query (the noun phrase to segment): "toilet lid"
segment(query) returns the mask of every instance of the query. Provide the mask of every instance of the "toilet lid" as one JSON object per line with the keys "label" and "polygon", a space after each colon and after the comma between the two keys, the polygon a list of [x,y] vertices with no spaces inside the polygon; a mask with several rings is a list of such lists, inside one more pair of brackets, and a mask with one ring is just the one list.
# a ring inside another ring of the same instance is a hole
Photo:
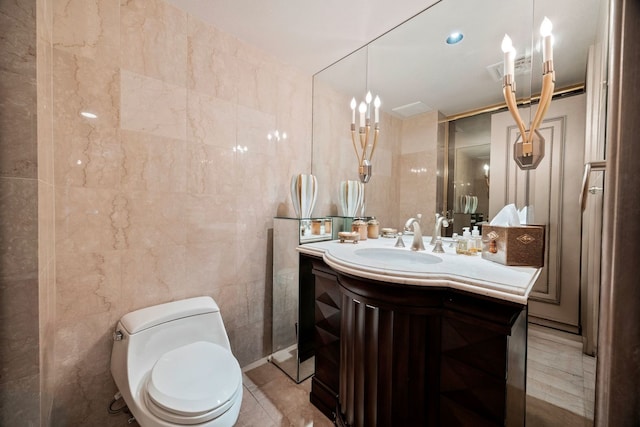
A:
{"label": "toilet lid", "polygon": [[212,411],[223,406],[236,395],[241,384],[241,371],[238,363],[231,352],[219,345],[209,342],[199,341],[177,348],[166,353],[157,361],[151,371],[147,386],[147,391],[150,398],[154,403],[162,408],[177,414],[188,416],[195,416]]}

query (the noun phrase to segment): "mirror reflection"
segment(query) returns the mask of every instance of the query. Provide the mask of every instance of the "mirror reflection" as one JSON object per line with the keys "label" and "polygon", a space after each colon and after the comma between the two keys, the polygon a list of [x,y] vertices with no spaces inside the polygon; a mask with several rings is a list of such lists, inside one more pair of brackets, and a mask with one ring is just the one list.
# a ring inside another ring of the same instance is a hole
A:
{"label": "mirror reflection", "polygon": [[[586,153],[596,153],[590,146],[599,144],[604,134],[604,87],[606,63],[607,2],[602,0],[570,0],[559,2],[548,0],[483,1],[467,0],[442,0],[407,22],[314,76],[312,173],[317,176],[319,185],[317,211],[324,215],[342,215],[337,193],[342,181],[358,179],[358,165],[353,153],[350,131],[352,113],[349,106],[351,98],[362,99],[369,90],[381,97],[380,134],[369,182],[365,184],[365,215],[378,217],[381,227],[401,228],[407,219],[422,213],[422,230],[433,230],[437,213],[453,219],[442,231],[445,236],[463,232],[461,228],[488,221],[507,203],[516,203],[517,207],[531,206],[529,221],[547,225],[546,265],[529,304],[529,322],[563,331],[578,342],[576,359],[583,353],[595,356],[597,346],[597,303],[599,284],[581,276],[580,264],[585,262],[570,243],[580,241],[582,217],[574,202],[579,192],[581,171]],[[504,103],[502,80],[504,69],[501,41],[507,33],[516,49],[514,57],[515,94],[523,122],[530,123],[537,110],[537,98],[542,86],[542,52],[538,28],[546,16],[553,24],[553,43],[556,95],[540,128],[549,148],[538,170],[523,171],[514,166],[512,146],[520,132]],[[591,369],[596,370],[593,357],[580,364],[581,389],[558,395],[554,407],[570,408],[570,414],[592,420],[593,390]],[[527,401],[550,413],[550,407],[536,395],[536,379],[527,384],[534,395]],[[458,32],[459,43],[447,43],[447,38]],[[545,331],[531,328],[532,336]],[[600,255],[588,254],[597,261]]]}
{"label": "mirror reflection", "polygon": [[[369,89],[381,97],[380,135],[376,157],[372,163],[372,180],[366,186],[366,213],[383,218],[385,225],[398,227],[406,218],[422,212],[430,224],[434,213],[453,210],[448,191],[455,173],[447,167],[456,163],[443,163],[447,131],[443,123],[475,111],[501,107],[504,102],[502,94],[503,56],[501,44],[506,32],[516,48],[514,69],[517,99],[525,103],[541,89],[542,66],[539,27],[545,16],[553,22],[556,89],[581,88],[584,83],[588,49],[596,37],[599,2],[568,1],[559,3],[546,0],[491,1],[479,3],[472,0],[456,1],[443,0],[435,4],[417,16],[314,76],[314,112],[312,169],[321,183],[318,211],[340,216],[337,192],[341,181],[358,178],[350,135],[350,102],[353,97],[361,100]],[[453,33],[463,33],[462,41],[450,45],[445,41]],[[530,120],[532,112],[528,111],[523,119]],[[464,8],[465,14],[455,13]]]}
{"label": "mirror reflection", "polygon": [[454,219],[452,225],[444,230],[443,235],[451,237],[454,232],[461,236],[464,228],[477,226],[482,232],[482,224],[488,215],[490,187],[491,115],[485,113],[452,121],[449,125],[449,157],[453,160],[448,170],[452,171],[448,192],[451,196],[447,205],[452,212],[448,215]]}

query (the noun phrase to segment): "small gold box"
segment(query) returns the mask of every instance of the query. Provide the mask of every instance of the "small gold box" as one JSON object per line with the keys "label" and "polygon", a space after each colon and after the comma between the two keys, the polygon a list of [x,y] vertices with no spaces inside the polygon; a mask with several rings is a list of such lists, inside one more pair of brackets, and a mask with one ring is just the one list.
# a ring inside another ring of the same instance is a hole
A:
{"label": "small gold box", "polygon": [[482,258],[505,265],[512,266],[521,266],[544,267],[545,245],[545,225],[532,225],[508,227],[498,226],[483,225],[482,230]]}

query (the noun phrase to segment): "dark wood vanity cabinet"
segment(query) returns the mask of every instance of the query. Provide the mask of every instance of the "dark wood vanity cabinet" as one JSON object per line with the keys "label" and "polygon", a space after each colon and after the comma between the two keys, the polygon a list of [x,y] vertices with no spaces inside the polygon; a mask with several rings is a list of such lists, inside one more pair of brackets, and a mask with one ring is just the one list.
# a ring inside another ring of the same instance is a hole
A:
{"label": "dark wood vanity cabinet", "polygon": [[312,381],[311,402],[330,418],[336,417],[337,425],[363,426],[523,426],[525,417],[526,306],[446,288],[410,286],[363,279],[333,271],[320,259],[306,257],[312,263],[315,280],[315,316],[316,374]]}
{"label": "dark wood vanity cabinet", "polygon": [[341,295],[335,273],[320,260],[316,261],[302,255],[301,260],[303,264],[312,266],[315,285],[315,329],[314,333],[315,353],[315,373],[312,379],[312,389],[310,397],[311,402],[323,412],[327,417],[334,419],[338,405],[340,356],[341,310]]}

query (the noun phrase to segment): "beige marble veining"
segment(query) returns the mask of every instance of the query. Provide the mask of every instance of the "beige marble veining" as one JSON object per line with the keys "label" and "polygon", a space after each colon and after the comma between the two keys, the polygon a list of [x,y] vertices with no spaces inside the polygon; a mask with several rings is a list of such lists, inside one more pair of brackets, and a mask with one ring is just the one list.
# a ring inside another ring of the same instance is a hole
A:
{"label": "beige marble veining", "polygon": [[123,69],[139,74],[154,78],[183,87],[186,83],[187,67],[186,59],[187,55],[187,14],[162,0],[120,0],[120,38],[121,42],[120,55],[120,64]]}
{"label": "beige marble veining", "polygon": [[10,70],[0,69],[0,126],[2,130],[2,156],[0,156],[0,176],[7,177],[37,178],[37,153],[36,138],[37,134],[36,121],[36,112],[33,107],[36,100],[36,81],[34,76],[18,74]]}
{"label": "beige marble veining", "polygon": [[114,312],[109,314],[99,313],[82,316],[81,318],[65,321],[57,321],[55,340],[56,387],[65,383],[84,379],[104,372],[108,372],[110,364],[110,351],[112,344],[112,326],[116,320]]}
{"label": "beige marble veining", "polygon": [[39,374],[22,377],[23,378],[0,383],[0,395],[2,398],[0,401],[0,425],[6,426],[17,425],[32,427],[36,427],[40,425],[39,408]]}
{"label": "beige marble veining", "polygon": [[229,145],[225,147],[203,144],[193,144],[189,143],[186,147],[187,161],[187,188],[190,194],[203,194],[220,197],[224,200],[234,196],[238,185],[237,178],[238,169],[236,160],[242,153],[237,154],[233,151],[233,147]]}
{"label": "beige marble veining", "polygon": [[190,91],[188,96],[187,125],[187,139],[190,143],[194,143],[224,147],[229,149],[237,144],[237,128],[236,124],[237,116],[237,105],[229,101],[206,94]]}
{"label": "beige marble veining", "polygon": [[231,36],[207,25],[195,17],[188,16],[188,54],[187,58],[188,88],[193,91],[210,95],[232,102],[236,103],[238,96],[238,87],[235,83],[238,77],[239,67],[237,56],[238,46],[238,41]]}
{"label": "beige marble veining", "polygon": [[230,183],[227,183],[228,190],[224,192],[218,192],[214,194],[189,194],[186,199],[185,206],[186,233],[186,240],[188,247],[192,244],[200,243],[204,244],[209,243],[216,246],[236,240],[234,235],[236,214],[235,195],[232,194],[233,189]]}
{"label": "beige marble veining", "polygon": [[[57,279],[56,320],[71,322],[92,314],[107,313],[122,302],[121,287],[121,274],[122,269],[119,251],[111,250],[109,251],[79,253],[77,252],[67,253],[60,251],[57,255]],[[79,305],[78,301],[83,301]]]}
{"label": "beige marble veining", "polygon": [[122,191],[142,191],[172,193],[184,193],[187,189],[187,145],[184,140],[167,138],[142,132],[122,130],[120,134],[121,147],[122,151],[121,185]]}
{"label": "beige marble veining", "polygon": [[236,278],[236,256],[237,237],[226,234],[222,234],[217,242],[191,243],[187,248],[187,279],[190,287],[205,293],[213,292],[218,287],[230,285],[237,283]]}
{"label": "beige marble veining", "polygon": [[122,93],[120,109],[122,129],[134,130],[171,138],[186,139],[186,88],[159,80],[138,74],[122,69],[120,73],[121,77],[121,89]]}
{"label": "beige marble veining", "polygon": [[36,62],[35,51],[37,34],[35,16],[36,18],[36,3],[33,1],[5,1],[0,6],[0,28],[4,28],[2,32],[3,36],[1,43],[3,54],[0,58],[0,70],[30,78],[35,80],[36,74],[35,66]]}
{"label": "beige marble veining", "polygon": [[85,373],[78,371],[73,371],[68,375],[59,378],[55,392],[55,399],[52,414],[53,425],[67,426],[76,425],[92,425],[104,427],[120,427],[127,422],[127,416],[111,416],[106,413],[106,404],[110,402],[117,390],[108,371],[103,371],[99,373]]}
{"label": "beige marble veining", "polygon": [[0,278],[5,284],[15,280],[23,280],[37,277],[38,263],[37,256],[38,240],[38,227],[37,223],[38,217],[37,205],[38,195],[38,186],[35,179],[17,179],[0,177],[0,192],[3,196],[0,200],[0,212],[2,212],[2,220],[0,224],[0,237],[2,244],[0,248],[1,259]]}
{"label": "beige marble veining", "polygon": [[[117,68],[104,66],[93,60],[77,56],[56,48],[54,52],[54,67],[53,72],[56,76],[53,93],[56,118],[54,122],[54,141],[65,141],[56,145],[54,149],[56,184],[95,188],[117,188],[120,183],[120,172],[122,165],[122,153],[119,137],[119,109],[120,87]],[[87,118],[80,115],[81,111],[97,114],[97,118]]]}
{"label": "beige marble veining", "polygon": [[119,58],[120,38],[120,4],[113,0],[56,0],[50,2],[53,15],[53,26],[52,31],[54,47],[83,57],[92,59],[104,64],[116,64]]}
{"label": "beige marble veining", "polygon": [[[126,248],[128,244],[122,227],[126,225],[121,222],[113,223],[111,215],[121,208],[114,202],[120,194],[114,190],[90,189],[69,187],[67,188],[56,188],[55,206],[56,214],[56,250],[58,257],[62,254],[72,254],[80,252],[90,252],[105,249],[113,249]],[[62,258],[61,262],[65,262]]]}
{"label": "beige marble veining", "polygon": [[190,293],[189,288],[185,286],[185,281],[187,266],[187,252],[185,246],[171,245],[157,246],[141,249],[133,249],[122,252],[122,275],[123,279],[122,288],[123,299],[127,301],[129,309],[132,310],[153,305],[172,300],[184,299]]}
{"label": "beige marble veining", "polygon": [[[188,197],[184,194],[176,194],[168,195],[164,193],[141,192],[136,191],[116,196],[114,200],[112,220],[114,231],[122,233],[122,248],[147,248],[166,245],[184,245],[186,241],[186,219],[184,213],[185,201]],[[123,218],[120,223],[115,221],[115,216],[120,209]],[[119,206],[115,205],[118,198],[122,199]],[[117,243],[121,242],[120,236],[116,235]]]}

